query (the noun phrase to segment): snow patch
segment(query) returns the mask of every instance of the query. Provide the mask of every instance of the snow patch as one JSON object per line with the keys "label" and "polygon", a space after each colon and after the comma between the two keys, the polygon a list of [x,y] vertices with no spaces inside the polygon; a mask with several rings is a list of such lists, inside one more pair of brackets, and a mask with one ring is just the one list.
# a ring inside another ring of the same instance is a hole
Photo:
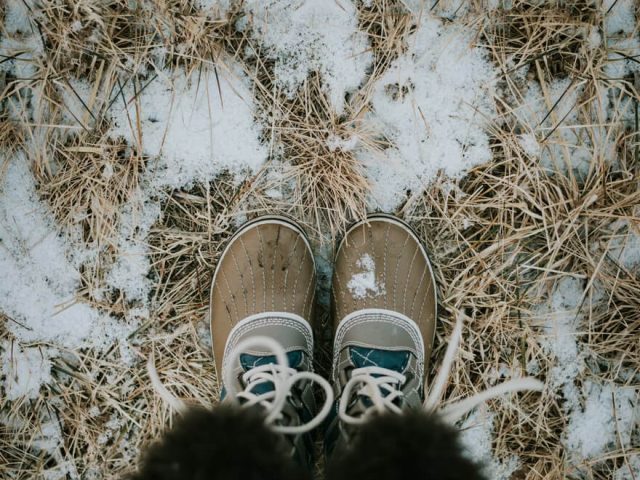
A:
{"label": "snow patch", "polygon": [[128,329],[107,316],[76,300],[76,292],[80,284],[80,275],[75,264],[70,261],[65,240],[57,231],[52,214],[37,198],[34,181],[27,164],[27,159],[21,154],[8,161],[6,173],[0,180],[0,269],[7,281],[0,282],[0,310],[11,318],[7,325],[10,332],[21,342],[49,341],[68,348],[89,346],[101,348],[109,344],[113,339],[127,334]]}
{"label": "snow patch", "polygon": [[42,385],[47,384],[51,381],[51,366],[48,349],[42,348],[21,348],[18,344],[6,341],[2,345],[0,352],[1,371],[4,378],[3,384],[7,400],[16,400],[22,398],[34,399],[38,397]]}
{"label": "snow patch", "polygon": [[584,291],[581,281],[571,277],[562,277],[556,284],[547,304],[541,306],[538,312],[544,320],[545,336],[541,338],[541,343],[547,352],[551,354],[556,360],[549,379],[553,388],[563,388],[565,397],[573,399],[577,402],[577,398],[573,381],[584,368],[584,360],[578,349],[577,338],[577,329],[582,317],[579,311],[580,304]]}
{"label": "snow patch", "polygon": [[628,463],[626,461],[623,466],[616,470],[614,476],[614,480],[637,480],[640,476],[640,454],[632,454],[627,457]]}
{"label": "snow patch", "polygon": [[[542,305],[538,312],[544,320],[547,335],[541,339],[542,347],[556,359],[547,380],[550,387],[563,397],[562,407],[569,419],[563,442],[569,456],[577,462],[587,459],[595,459],[607,451],[615,448],[619,440],[626,446],[630,445],[632,432],[638,421],[638,396],[640,392],[637,388],[607,384],[601,385],[590,379],[585,380],[580,387],[576,385],[576,379],[583,373],[588,373],[585,359],[588,354],[587,347],[578,342],[579,326],[584,320],[582,305],[585,293],[582,281],[571,277],[564,277],[557,281],[546,305]],[[597,294],[586,297],[585,302],[594,302],[598,300]],[[535,367],[528,364],[527,369],[531,370]]]}
{"label": "snow patch", "polygon": [[247,0],[244,7],[251,13],[254,33],[268,50],[268,54],[275,62],[274,72],[277,85],[291,96],[312,72],[320,72],[327,93],[332,106],[339,114],[343,111],[345,94],[357,88],[365,78],[367,69],[373,58],[369,48],[367,36],[358,29],[357,9],[351,0],[328,1],[314,0]]}
{"label": "snow patch", "polygon": [[[544,148],[538,147],[542,164],[551,171],[566,171],[572,169],[576,169],[581,172],[587,172],[593,158],[593,151],[578,137],[577,130],[566,126],[578,124],[578,110],[576,106],[581,89],[573,84],[569,78],[554,80],[549,83],[547,90],[543,92],[538,82],[530,82],[522,103],[515,112],[520,124],[529,131],[528,135],[543,139]],[[526,152],[527,146],[521,143]]]}
{"label": "snow patch", "polygon": [[365,253],[361,258],[357,260],[356,265],[362,272],[354,273],[348,283],[347,287],[353,296],[358,299],[362,299],[367,297],[384,295],[386,293],[385,288],[385,283],[377,281],[375,271],[375,263],[373,259],[370,255]]}
{"label": "snow patch", "polygon": [[147,305],[153,282],[147,276],[151,266],[149,255],[150,251],[146,239],[153,224],[160,218],[161,212],[159,200],[145,199],[142,192],[137,192],[124,207],[120,221],[118,236],[118,248],[119,254],[115,263],[110,270],[105,279],[108,287],[122,291],[126,296],[127,300],[138,302],[142,305]]}
{"label": "snow patch", "polygon": [[353,136],[349,138],[345,139],[340,137],[336,135],[330,135],[327,139],[326,143],[329,150],[333,152],[337,150],[348,151],[352,151],[358,144],[359,140],[357,136]]}
{"label": "snow patch", "polygon": [[599,385],[589,381],[583,385],[585,403],[583,409],[576,409],[571,413],[567,430],[566,447],[581,459],[595,458],[610,448],[615,448],[618,438],[625,446],[630,444],[632,430],[640,419],[638,397],[640,393],[637,389],[620,387],[613,385]]}
{"label": "snow patch", "polygon": [[612,35],[622,33],[632,33],[636,30],[635,8],[637,3],[633,0],[604,0],[602,6],[602,10],[607,13],[605,19],[605,29],[608,34]]}
{"label": "snow patch", "polygon": [[529,157],[536,158],[540,156],[541,147],[536,138],[534,134],[529,133],[527,134],[523,134],[518,136],[518,141],[523,150]]}
{"label": "snow patch", "polygon": [[590,26],[587,37],[587,45],[589,49],[594,50],[600,47],[602,43],[602,37],[599,32],[598,28],[595,26]]}
{"label": "snow patch", "polygon": [[491,154],[485,129],[485,120],[494,114],[493,94],[494,68],[487,60],[484,50],[472,46],[474,39],[473,32],[456,24],[447,24],[441,19],[424,12],[418,30],[408,38],[409,50],[396,60],[374,86],[372,97],[373,113],[367,118],[395,146],[381,152],[363,151],[356,155],[364,164],[372,184],[371,207],[391,212],[404,200],[406,190],[419,191],[441,172],[450,177],[459,176],[470,167],[491,160]]}
{"label": "snow patch", "polygon": [[631,72],[640,72],[640,66],[635,58],[640,48],[640,42],[638,38],[637,21],[635,14],[636,0],[604,0],[602,7],[603,11],[606,12],[604,28],[607,36],[607,62],[604,69],[606,74],[609,78],[623,78]]}
{"label": "snow patch", "polygon": [[492,451],[493,425],[494,414],[487,411],[485,407],[474,410],[464,421],[460,426],[460,440],[463,448],[463,452],[470,460],[481,465],[485,477],[494,480],[509,480],[514,472],[520,467],[520,460],[514,455],[500,461],[493,456]]}
{"label": "snow patch", "polygon": [[57,449],[61,445],[63,440],[62,433],[59,421],[52,417],[50,417],[42,420],[40,424],[39,435],[32,440],[32,445],[37,449],[51,454],[55,454]]}
{"label": "snow patch", "polygon": [[31,33],[32,29],[29,19],[28,11],[31,1],[15,0],[5,0],[4,11],[5,9],[4,29],[9,35],[24,34]]}
{"label": "snow patch", "polygon": [[[200,78],[187,78],[183,72],[172,73],[161,71],[156,79],[152,80],[134,102],[134,91],[128,91],[126,108],[116,107],[112,109],[115,126],[110,133],[114,136],[123,135],[130,143],[141,145],[143,151],[152,158],[142,179],[140,188],[123,209],[119,228],[118,247],[120,254],[106,278],[107,287],[123,291],[128,299],[147,307],[152,281],[147,277],[150,269],[149,248],[146,240],[151,228],[161,215],[159,192],[169,189],[185,188],[196,182],[209,182],[226,170],[235,175],[236,180],[240,180],[243,173],[254,173],[265,163],[268,153],[267,148],[259,141],[260,130],[255,121],[255,107],[248,80],[237,65],[229,60],[230,69],[204,73]],[[141,124],[140,133],[134,125]]]}
{"label": "snow patch", "polygon": [[195,0],[195,4],[204,10],[212,10],[217,16],[221,16],[227,13],[231,5],[232,0]]}
{"label": "snow patch", "polygon": [[251,93],[246,78],[238,71],[220,71],[217,76],[211,71],[197,77],[188,78],[183,72],[169,73],[162,70],[134,100],[135,95],[130,88],[126,108],[121,103],[111,108],[115,124],[112,135],[123,135],[132,145],[139,145],[146,154],[158,159],[153,182],[158,188],[164,186],[179,188],[189,184],[196,180],[206,182],[225,169],[237,174],[245,170],[253,172],[261,166],[267,157],[267,150],[259,141],[257,128],[254,122],[254,112]]}
{"label": "snow patch", "polygon": [[115,414],[112,414],[109,419],[104,425],[104,431],[98,437],[96,442],[100,445],[104,445],[117,435],[124,425],[123,421],[120,417]]}
{"label": "snow patch", "polygon": [[622,266],[630,271],[635,267],[640,266],[640,227],[626,220],[616,222],[615,226],[622,234],[613,238],[609,245],[609,256]]}

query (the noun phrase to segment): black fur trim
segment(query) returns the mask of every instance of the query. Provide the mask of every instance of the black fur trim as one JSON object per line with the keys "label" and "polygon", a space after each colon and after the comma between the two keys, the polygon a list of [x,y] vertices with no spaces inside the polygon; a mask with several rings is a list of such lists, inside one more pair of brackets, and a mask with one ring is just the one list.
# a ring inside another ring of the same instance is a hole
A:
{"label": "black fur trim", "polygon": [[308,474],[302,470],[291,458],[281,436],[265,426],[263,415],[256,411],[225,406],[219,406],[213,410],[193,409],[177,420],[176,425],[143,453],[140,471],[128,478],[135,480],[287,480],[308,478]]}
{"label": "black fur trim", "polygon": [[401,415],[391,414],[377,416],[359,427],[355,437],[345,451],[335,451],[327,469],[329,480],[353,480],[357,479],[380,480],[406,479],[426,480],[430,479],[439,480],[484,480],[479,467],[462,455],[457,431],[436,416],[420,411],[410,411]]}

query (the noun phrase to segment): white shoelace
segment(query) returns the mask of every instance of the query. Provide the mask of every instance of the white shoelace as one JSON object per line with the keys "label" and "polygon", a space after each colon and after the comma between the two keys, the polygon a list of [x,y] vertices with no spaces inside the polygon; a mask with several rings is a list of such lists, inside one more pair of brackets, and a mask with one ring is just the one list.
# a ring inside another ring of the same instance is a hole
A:
{"label": "white shoelace", "polygon": [[[313,372],[303,371],[299,372],[289,366],[287,355],[279,343],[269,337],[252,337],[239,343],[230,354],[234,361],[244,351],[253,348],[266,348],[275,356],[276,362],[255,367],[244,373],[242,379],[246,386],[243,391],[235,391],[233,374],[228,368],[225,372],[224,382],[227,388],[227,400],[241,403],[245,408],[260,404],[267,413],[265,421],[275,431],[287,434],[295,434],[307,432],[321,424],[330,411],[333,401],[333,391],[328,381]],[[401,389],[407,378],[397,371],[374,366],[353,369],[351,378],[345,385],[339,402],[338,411],[339,419],[348,424],[360,424],[366,421],[372,411],[402,413],[395,401],[404,395]],[[542,391],[545,385],[535,378],[527,377],[508,381],[462,400],[438,407],[450,373],[461,338],[463,317],[459,316],[445,354],[443,363],[424,402],[424,408],[428,411],[437,411],[448,422],[453,423],[478,405],[498,396],[519,391]],[[303,379],[318,383],[325,390],[325,402],[319,412],[307,423],[295,426],[279,425],[275,423],[282,419],[284,406],[291,393],[292,386]],[[146,364],[152,385],[161,398],[180,414],[186,410],[186,404],[174,395],[161,383],[151,357]],[[371,404],[360,416],[352,416],[347,413],[354,391],[358,387],[356,395],[369,399]],[[255,387],[266,382],[273,383],[273,390],[260,394],[252,393]]]}
{"label": "white shoelace", "polygon": [[[372,411],[401,413],[401,409],[393,401],[403,395],[401,388],[405,381],[405,377],[397,372],[379,367],[368,367],[353,370],[352,376],[345,386],[340,399],[338,412],[341,420],[349,425],[363,423]],[[453,424],[464,415],[478,405],[498,396],[519,391],[542,391],[545,385],[535,378],[527,377],[508,381],[467,398],[438,408],[443,393],[449,376],[462,335],[462,316],[458,316],[454,330],[445,354],[443,363],[424,402],[424,408],[428,411],[439,410],[439,414],[447,421]],[[352,392],[356,386],[361,386],[356,395],[367,397],[372,404],[360,416],[355,417],[348,414],[347,409],[351,401]]]}
{"label": "white shoelace", "polygon": [[[348,424],[360,424],[366,421],[369,413],[375,410],[381,413],[388,411],[401,414],[401,409],[394,402],[397,398],[402,397],[403,393],[400,389],[407,379],[404,375],[396,371],[375,366],[371,366],[354,369],[351,377],[345,385],[340,399],[338,411],[341,420]],[[361,386],[355,394],[359,397],[365,397],[369,399],[372,405],[363,415],[357,416],[348,415],[347,411],[353,391],[357,386]]]}
{"label": "white shoelace", "polygon": [[[316,373],[305,371],[298,371],[290,367],[286,353],[279,343],[268,337],[256,336],[244,340],[237,344],[230,354],[231,364],[244,351],[254,348],[265,348],[274,354],[276,362],[255,367],[244,373],[242,379],[246,386],[244,390],[239,392],[235,391],[233,373],[229,368],[224,371],[224,383],[227,389],[227,398],[232,401],[244,400],[243,406],[248,407],[260,404],[268,414],[265,421],[275,431],[286,434],[296,434],[308,432],[322,423],[330,411],[333,401],[333,391],[329,382]],[[279,425],[275,423],[283,417],[282,411],[294,385],[303,380],[307,380],[317,383],[325,390],[325,401],[319,412],[307,423],[295,426]],[[260,394],[256,394],[252,392],[256,386],[268,382],[273,384],[273,390]]]}
{"label": "white shoelace", "polygon": [[[245,387],[242,391],[237,391],[234,386],[235,382],[233,371],[229,368],[223,371],[223,380],[228,393],[224,401],[239,403],[244,409],[257,405],[263,407],[266,413],[265,423],[274,431],[285,434],[298,434],[307,432],[321,424],[328,414],[332,406],[333,400],[333,391],[329,382],[317,374],[307,371],[298,371],[290,367],[286,353],[279,343],[269,337],[255,336],[244,340],[238,343],[230,353],[229,363],[233,364],[244,351],[257,348],[266,349],[275,356],[277,362],[253,367],[241,376]],[[294,385],[302,380],[307,380],[320,384],[325,393],[325,401],[323,406],[317,414],[308,422],[297,426],[280,425],[276,423],[283,418],[283,410]],[[181,414],[187,409],[185,403],[171,394],[161,382],[151,359],[148,360],[147,367],[152,384],[155,390],[164,401]],[[273,389],[260,395],[253,392],[256,387],[265,383],[273,384]]]}

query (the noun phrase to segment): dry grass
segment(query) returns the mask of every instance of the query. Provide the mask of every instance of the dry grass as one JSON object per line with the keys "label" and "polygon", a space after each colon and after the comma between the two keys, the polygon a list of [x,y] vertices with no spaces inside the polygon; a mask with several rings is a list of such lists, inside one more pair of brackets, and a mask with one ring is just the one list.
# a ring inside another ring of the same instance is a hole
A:
{"label": "dry grass", "polygon": [[[286,168],[277,168],[279,174],[275,179],[267,174],[258,178],[253,187],[256,211],[275,210],[295,216],[313,232],[314,240],[333,242],[348,223],[364,217],[369,186],[363,169],[351,149],[341,147],[340,143],[357,136],[362,149],[378,151],[389,146],[387,141],[365,121],[365,117],[370,108],[369,101],[370,88],[397,57],[407,50],[407,36],[415,29],[416,20],[400,0],[375,0],[371,2],[358,2],[358,26],[369,37],[374,60],[366,79],[358,90],[348,95],[345,111],[338,114],[330,103],[323,86],[323,80],[320,73],[313,71],[292,96],[281,91],[276,85],[273,61],[248,28],[228,41],[227,50],[233,56],[242,60],[253,87],[259,105],[265,140],[279,146],[273,160],[287,163]],[[286,205],[265,197],[265,191],[276,189],[291,193],[292,198]]]}
{"label": "dry grass", "polygon": [[93,132],[72,137],[63,145],[57,146],[56,151],[58,158],[54,159],[57,168],[43,172],[38,179],[42,197],[48,201],[59,224],[66,229],[81,228],[83,242],[96,245],[100,248],[105,245],[113,247],[122,208],[131,195],[138,187],[139,176],[144,169],[145,160],[134,150],[120,140],[113,140],[107,135],[96,135]]}
{"label": "dry grass", "polygon": [[[209,406],[214,394],[214,375],[209,346],[201,343],[203,325],[185,323],[179,328],[171,332],[159,324],[142,329],[130,339],[133,358],[123,357],[118,345],[103,353],[91,351],[63,351],[52,363],[51,368],[53,380],[35,401],[11,402],[4,400],[0,403],[0,414],[3,419],[0,435],[1,456],[0,473],[5,478],[37,478],[46,469],[54,476],[53,468],[63,478],[67,472],[71,478],[117,478],[135,464],[139,450],[148,440],[157,436],[172,421],[165,407],[148,386],[149,382],[144,366],[146,357],[152,354],[163,379],[177,394]],[[64,440],[60,447],[47,438],[52,435],[55,439],[58,425],[62,426],[61,435]]]}
{"label": "dry grass", "polygon": [[[366,142],[376,143],[363,128],[360,119],[362,109],[350,108],[343,115],[338,115],[332,107],[322,86],[322,79],[319,73],[312,73],[293,95],[288,95],[275,85],[274,62],[263,55],[263,47],[255,41],[250,30],[246,30],[241,37],[229,43],[231,53],[242,58],[259,106],[265,141],[278,146],[278,151],[274,151],[273,161],[285,161],[287,165],[276,179],[266,176],[253,187],[260,191],[276,188],[291,190],[289,185],[293,184],[293,200],[281,210],[299,218],[311,228],[317,238],[335,238],[348,222],[363,217],[366,212],[366,197],[368,186],[361,167],[351,151],[330,146],[333,139],[347,139],[357,134]],[[258,200],[269,203],[264,197]]]}
{"label": "dry grass", "polygon": [[588,45],[590,32],[597,27],[602,19],[599,14],[600,10],[595,3],[587,0],[574,0],[566,2],[538,2],[516,1],[510,10],[499,10],[489,23],[488,34],[490,50],[502,60],[510,58],[512,63],[507,68],[506,72],[517,70],[536,61],[542,62],[547,78],[561,78],[568,75],[579,78],[594,61]]}
{"label": "dry grass", "polygon": [[213,269],[224,242],[233,230],[232,216],[236,212],[235,207],[241,198],[232,182],[224,176],[210,185],[198,185],[189,190],[172,191],[165,199],[162,214],[162,220],[151,229],[149,237],[149,243],[152,249],[151,257],[153,270],[157,279],[156,294],[157,314],[169,321],[192,321],[206,317]]}
{"label": "dry grass", "polygon": [[[547,378],[556,361],[540,342],[547,333],[539,326],[539,305],[552,291],[557,281],[567,276],[578,279],[586,289],[578,315],[584,316],[578,339],[588,350],[588,369],[575,380],[578,386],[588,379],[632,386],[640,366],[638,354],[638,303],[640,284],[637,273],[620,265],[609,251],[613,238],[622,241],[639,223],[637,206],[640,201],[637,125],[629,124],[629,106],[636,106],[640,97],[632,78],[608,79],[603,70],[610,55],[606,41],[598,48],[587,49],[584,31],[601,26],[603,19],[594,3],[562,2],[536,5],[528,2],[514,2],[513,10],[501,11],[484,23],[481,43],[487,46],[501,73],[498,103],[500,114],[493,130],[493,162],[472,170],[455,188],[434,184],[404,210],[432,250],[439,268],[442,305],[447,312],[444,325],[450,324],[450,312],[465,311],[471,318],[457,370],[453,374],[448,393],[449,398],[463,397],[492,385],[501,366],[525,375],[528,364],[540,365],[539,377]],[[615,468],[620,468],[637,449],[620,447],[599,458],[576,465],[562,446],[567,424],[566,400],[557,391],[549,390],[541,394],[518,395],[518,402],[492,402],[491,409],[496,412],[494,450],[500,459],[516,453],[523,462],[515,478],[611,478]],[[516,111],[523,102],[526,84],[519,70],[528,68],[530,78],[539,83],[546,99],[551,128],[523,124]],[[577,94],[576,121],[569,124],[555,113],[557,104],[549,100],[549,82],[568,76],[572,81],[564,95]],[[529,158],[517,139],[521,133],[534,131],[553,155],[555,166],[545,166],[536,158]],[[569,168],[576,147],[588,149],[591,161],[588,169],[577,173]],[[609,95],[615,108],[611,119],[603,112],[601,100]],[[613,150],[618,162],[611,164],[605,152]],[[571,138],[560,134],[558,129],[571,131]],[[630,222],[629,228],[620,228],[620,221]]]}
{"label": "dry grass", "polygon": [[[607,258],[607,242],[612,222],[621,218],[635,218],[633,210],[640,200],[635,176],[608,168],[594,173],[582,182],[573,182],[567,176],[545,172],[536,160],[526,158],[513,134],[502,132],[494,147],[494,163],[473,170],[460,184],[459,189],[447,190],[437,185],[427,191],[407,215],[429,245],[439,271],[442,305],[447,312],[465,311],[472,318],[457,368],[452,377],[448,398],[463,397],[492,385],[502,365],[524,375],[532,361],[541,366],[540,376],[545,379],[556,361],[541,347],[540,338],[547,333],[535,325],[536,310],[545,296],[549,295],[555,282],[567,274],[578,279],[585,285],[586,332],[582,340],[598,355],[592,359],[603,368],[602,379],[626,383],[615,371],[624,366],[638,370],[637,341],[639,323],[635,314],[621,317],[619,311],[637,311],[640,286],[637,276],[628,275]],[[576,473],[565,466],[561,440],[567,420],[562,409],[564,401],[552,390],[542,394],[519,395],[518,402],[494,402],[498,435],[495,446],[497,454],[505,458],[514,453],[522,457],[522,478],[563,478]],[[586,307],[601,282],[617,293],[593,310]],[[604,471],[611,465],[595,465],[591,473],[597,478],[608,478]],[[620,466],[621,456],[608,460]],[[443,325],[450,324],[450,314],[445,316]],[[612,275],[618,278],[616,286],[611,284]]]}
{"label": "dry grass", "polygon": [[369,39],[374,58],[374,62],[371,71],[371,79],[375,80],[390,67],[390,63],[407,51],[407,37],[416,29],[416,19],[402,2],[398,0],[373,0],[369,2],[360,1],[358,5],[360,30],[366,33]]}
{"label": "dry grass", "polygon": [[[83,265],[86,291],[78,294],[101,310],[128,319],[136,318],[136,306],[117,292],[96,304],[91,291],[99,288],[117,251],[116,237],[123,208],[141,184],[149,162],[130,145],[108,137],[109,107],[128,83],[145,86],[160,68],[185,69],[189,74],[212,68],[222,55],[232,56],[243,66],[252,84],[265,143],[273,147],[269,163],[256,175],[237,185],[225,174],[210,183],[158,194],[162,214],[146,238],[151,250],[152,310],[127,342],[104,351],[63,351],[52,363],[53,380],[35,401],[0,401],[0,477],[32,479],[46,468],[68,465],[72,476],[115,478],[132,467],[139,449],[171,423],[171,413],[151,391],[143,361],[152,355],[163,382],[180,397],[208,405],[216,399],[217,385],[211,357],[206,316],[209,281],[220,250],[240,217],[276,211],[294,216],[309,228],[325,261],[332,256],[328,241],[340,235],[348,221],[365,216],[368,185],[364,170],[350,150],[332,147],[330,140],[358,136],[365,148],[377,150],[387,147],[366,121],[369,89],[395,58],[402,55],[418,20],[399,0],[358,1],[359,28],[368,34],[374,59],[367,81],[348,100],[345,111],[338,115],[329,104],[320,74],[312,73],[293,96],[277,89],[272,62],[248,23],[242,31],[235,30],[236,21],[244,16],[241,1],[224,19],[185,0],[147,2],[46,0],[32,22],[44,45],[44,55],[32,59],[33,79],[0,74],[0,147],[4,152],[27,144],[41,197],[49,203],[63,231],[81,231],[83,243],[99,245],[103,252],[93,263]],[[443,312],[432,366],[438,367],[453,312],[463,310],[471,317],[447,394],[449,399],[461,397],[490,385],[501,366],[523,374],[529,362],[537,362],[543,379],[555,364],[541,344],[542,330],[534,320],[538,304],[566,274],[580,280],[586,288],[580,343],[589,348],[590,377],[624,385],[621,368],[640,372],[640,277],[617,260],[608,249],[640,224],[638,125],[629,122],[628,107],[636,108],[640,96],[633,78],[610,78],[603,72],[613,53],[606,40],[596,47],[586,45],[591,28],[601,33],[604,15],[598,3],[579,0],[540,3],[515,0],[511,9],[486,14],[478,0],[467,21],[478,28],[478,43],[486,47],[499,73],[498,114],[491,129],[493,162],[476,168],[453,186],[444,178],[415,193],[400,212],[422,235],[437,263]],[[618,449],[583,465],[573,465],[561,445],[567,422],[563,399],[551,390],[493,402],[496,456],[520,455],[522,467],[515,478],[565,478],[582,474],[588,478],[608,478],[636,449]],[[547,104],[551,127],[524,124],[518,114],[529,80],[539,83]],[[570,78],[566,96],[576,95],[576,122],[567,126],[551,99],[548,86],[557,78]],[[544,165],[524,152],[517,138],[522,132],[534,132],[545,148],[554,152],[555,166]],[[63,443],[50,452],[37,446],[51,419],[61,420]],[[90,100],[70,109],[77,77],[87,79],[93,88]],[[578,174],[568,169],[576,146],[587,149],[592,159],[588,169]],[[6,326],[11,320],[0,312],[0,339],[13,342]],[[613,118],[606,117],[602,98],[616,106]],[[267,195],[274,187],[285,193],[279,200]],[[607,161],[612,148],[618,162]],[[47,351],[47,344],[29,345]],[[434,11],[448,6],[442,0]]]}
{"label": "dry grass", "polygon": [[[104,2],[83,2],[75,0],[45,0],[40,10],[41,18],[37,24],[42,35],[54,69],[61,73],[68,72],[80,77],[95,75],[105,65],[116,66],[121,73],[144,74],[147,69],[152,71],[160,66],[158,62],[182,66],[190,72],[206,64],[213,65],[221,50],[221,40],[228,36],[228,30],[236,18],[232,11],[227,18],[222,18],[214,8],[203,11],[187,0],[165,0],[158,2],[130,2],[123,0],[111,0]],[[157,47],[164,49],[164,57],[157,58]]]}

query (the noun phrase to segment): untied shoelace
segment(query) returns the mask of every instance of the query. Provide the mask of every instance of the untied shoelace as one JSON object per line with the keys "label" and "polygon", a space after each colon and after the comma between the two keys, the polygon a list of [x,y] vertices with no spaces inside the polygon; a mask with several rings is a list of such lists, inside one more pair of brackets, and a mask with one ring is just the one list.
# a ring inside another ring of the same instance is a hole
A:
{"label": "untied shoelace", "polygon": [[[402,409],[397,405],[398,401],[403,395],[401,389],[406,380],[404,375],[396,371],[376,366],[369,366],[354,369],[350,379],[345,385],[339,402],[338,413],[341,420],[347,424],[360,424],[366,421],[369,415],[376,411],[381,413],[386,412],[401,413]],[[446,422],[454,423],[476,406],[492,398],[512,392],[523,391],[541,391],[545,385],[535,378],[527,377],[510,380],[465,399],[438,408],[443,393],[449,376],[462,335],[462,316],[459,315],[441,367],[424,402],[424,408],[430,412],[437,411]],[[357,416],[346,413],[352,401],[354,390],[356,395],[369,401],[370,406]]]}
{"label": "untied shoelace", "polygon": [[[329,413],[333,402],[333,392],[329,382],[317,374],[307,371],[298,371],[290,367],[286,353],[279,343],[269,337],[257,336],[242,340],[229,354],[234,361],[243,352],[252,348],[266,348],[275,355],[276,362],[254,367],[243,374],[242,379],[245,387],[241,392],[235,389],[232,369],[224,371],[224,383],[227,389],[227,401],[235,402],[247,408],[256,405],[262,406],[266,413],[265,423],[280,433],[295,434],[307,432],[321,424]],[[345,385],[338,406],[338,416],[345,424],[362,424],[373,411],[399,413],[403,411],[397,404],[403,393],[401,389],[406,380],[405,376],[397,371],[375,366],[354,369],[350,378]],[[448,379],[462,335],[462,316],[458,316],[442,365],[425,399],[424,408],[430,412],[437,411],[446,421],[453,423],[478,405],[498,396],[517,391],[541,391],[545,385],[535,378],[527,377],[510,380],[465,399],[438,407]],[[283,417],[283,410],[294,384],[303,380],[311,381],[320,385],[325,392],[325,401],[319,412],[307,423],[294,426],[279,424]],[[187,409],[185,403],[170,393],[162,383],[150,358],[147,363],[147,369],[154,389],[172,408],[181,413]],[[354,391],[358,396],[368,399],[371,406],[356,417],[347,413]],[[253,393],[255,387],[266,382],[273,383],[273,389],[263,393]]]}
{"label": "untied shoelace", "polygon": [[[257,366],[246,371],[242,376],[243,390],[236,390],[233,370],[229,367],[223,371],[223,381],[227,391],[225,401],[239,404],[242,408],[249,408],[259,404],[266,412],[265,423],[275,431],[286,434],[298,434],[307,432],[318,426],[326,417],[331,409],[334,397],[332,388],[328,381],[315,373],[307,371],[298,371],[290,367],[287,355],[281,345],[271,338],[263,336],[254,336],[246,339],[238,343],[229,354],[229,363],[233,365],[242,353],[255,348],[266,349],[274,355],[276,362]],[[325,401],[319,412],[309,421],[300,425],[284,425],[280,423],[284,416],[283,411],[288,398],[292,395],[292,387],[297,383],[306,380],[320,384],[325,393]],[[161,382],[151,358],[147,361],[147,368],[153,386],[160,397],[181,414],[185,412],[187,408],[185,403],[173,395]],[[254,393],[256,387],[267,382],[272,384],[273,388],[263,393]]]}

